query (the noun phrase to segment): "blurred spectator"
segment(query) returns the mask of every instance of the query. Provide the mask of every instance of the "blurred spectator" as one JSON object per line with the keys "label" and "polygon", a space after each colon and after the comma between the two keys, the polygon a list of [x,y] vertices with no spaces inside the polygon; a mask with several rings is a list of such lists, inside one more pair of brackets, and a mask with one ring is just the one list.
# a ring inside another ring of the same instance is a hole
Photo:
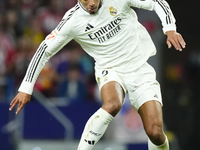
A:
{"label": "blurred spectator", "polygon": [[20,38],[19,39],[17,42],[17,52],[15,56],[15,79],[16,87],[19,87],[19,85],[21,82],[26,72],[26,70],[33,55],[35,51],[33,45],[31,38],[24,36]]}
{"label": "blurred spectator", "polygon": [[43,7],[38,9],[37,12],[37,14],[39,18],[40,22],[42,26],[43,31],[45,35],[49,34],[58,24],[61,20],[65,12],[64,13],[64,8],[62,4],[62,1],[58,0],[50,0],[50,1],[47,7]]}
{"label": "blurred spectator", "polygon": [[15,10],[7,10],[5,13],[4,27],[4,31],[6,32],[7,36],[9,36],[10,40],[12,40],[13,45],[14,44],[16,43],[17,35],[17,31],[15,27],[16,27],[17,21],[17,14]]}
{"label": "blurred spectator", "polygon": [[52,64],[50,63],[52,62],[47,62],[43,69],[42,70],[37,80],[34,88],[41,92],[47,97],[54,97],[56,96],[57,86],[57,81],[59,78],[57,75],[57,74]]}
{"label": "blurred spectator", "polygon": [[65,8],[66,11],[73,7],[73,5],[74,7],[77,2],[77,0],[64,0],[64,4]]}
{"label": "blurred spectator", "polygon": [[37,9],[43,5],[44,1],[45,0],[21,0],[22,2],[20,7],[21,11],[21,12],[23,16],[26,20],[26,25],[30,22],[29,18],[32,16],[35,16],[35,13],[36,9]]}
{"label": "blurred spectator", "polygon": [[25,26],[25,19],[23,15],[21,10],[22,0],[9,0],[5,2],[5,8],[6,22],[6,26],[5,26],[8,31],[13,33],[14,38],[18,37],[23,35],[23,29]]}
{"label": "blurred spectator", "polygon": [[82,67],[84,74],[92,74],[94,71],[94,62],[93,58],[89,56],[85,53],[83,53],[80,59],[80,64],[82,64]]}
{"label": "blurred spectator", "polygon": [[35,49],[37,49],[37,48],[42,41],[43,41],[45,37],[43,31],[42,33],[42,28],[40,23],[37,17],[33,16],[30,20],[29,25],[25,28],[24,33],[25,36],[29,37],[32,41],[34,45]]}
{"label": "blurred spectator", "polygon": [[[3,14],[0,14],[0,100],[6,98],[6,93],[9,93],[6,89],[11,90],[13,86],[13,81],[12,74],[14,62],[15,48],[15,41],[12,36],[12,35],[8,33],[10,32],[6,32],[4,26],[3,27],[4,21]],[[10,94],[10,98],[12,95]],[[7,84],[8,83],[10,84]]]}
{"label": "blurred spectator", "polygon": [[[23,79],[25,72],[31,59],[37,48],[41,42],[45,37],[48,34],[55,28],[62,18],[64,13],[70,8],[74,6],[78,2],[75,0],[70,1],[66,0],[52,0],[48,1],[42,0],[9,0],[1,3],[0,4],[3,8],[3,15],[0,15],[0,59],[0,85],[1,91],[0,95],[4,97],[10,93],[10,98],[19,86],[20,81]],[[70,64],[79,64],[79,72],[81,75],[80,80],[86,81],[83,83],[88,85],[88,89],[84,89],[85,91],[85,95],[84,97],[88,96],[93,99],[95,83],[94,76],[91,77],[91,74],[94,70],[94,60],[84,52],[80,46],[74,41],[72,41],[61,51],[47,63],[39,76],[35,87],[42,92],[45,96],[50,97],[54,97],[56,94],[58,86],[57,83],[61,83],[65,78],[66,81],[66,72],[70,71]],[[86,90],[91,92],[87,94]],[[5,89],[10,89],[8,91]]]}
{"label": "blurred spectator", "polygon": [[61,77],[62,78],[64,74],[65,77],[65,73],[68,71],[69,65],[70,64],[77,64],[75,63],[79,64],[80,68],[80,72],[84,74],[85,74],[84,71],[83,65],[81,63],[81,59],[84,53],[84,52],[80,47],[75,41],[71,41],[67,46],[54,57],[52,57],[50,61],[53,61],[55,65],[55,62],[57,62],[57,71]]}
{"label": "blurred spectator", "polygon": [[68,70],[66,74],[66,77],[63,82],[62,81],[58,88],[58,97],[66,97],[64,98],[69,99],[69,103],[76,103],[81,102],[86,100],[86,88],[85,84],[81,79],[80,75],[81,75],[80,71],[81,71],[79,64],[74,63],[70,63],[69,66]]}

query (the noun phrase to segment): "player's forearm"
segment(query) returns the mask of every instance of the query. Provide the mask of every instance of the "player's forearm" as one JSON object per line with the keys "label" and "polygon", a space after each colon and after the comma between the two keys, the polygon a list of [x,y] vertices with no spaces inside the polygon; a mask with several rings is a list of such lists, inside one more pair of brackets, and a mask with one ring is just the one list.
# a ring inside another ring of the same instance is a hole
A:
{"label": "player's forearm", "polygon": [[134,0],[129,0],[129,2],[130,2],[132,6],[139,8],[146,9],[146,10],[155,11],[159,17],[162,23],[163,28],[163,32],[166,33],[166,31],[172,30],[176,30],[175,19],[168,3],[164,0],[146,0],[142,1]]}
{"label": "player's forearm", "polygon": [[25,76],[22,82],[20,88],[19,86],[19,91],[22,92],[26,93],[31,95],[33,91],[33,88],[38,76],[45,64],[49,59],[51,57],[47,54],[46,50],[48,47],[44,40],[40,45],[33,57],[30,63]]}
{"label": "player's forearm", "polygon": [[169,5],[166,1],[162,0],[157,0],[156,2],[155,0],[155,4],[154,11],[156,12],[160,19],[162,23],[163,28],[163,32],[166,33],[166,31],[168,31],[172,30],[176,31],[176,25],[175,23],[176,21],[172,12]]}
{"label": "player's forearm", "polygon": [[19,91],[26,93],[31,95],[33,91],[34,85],[36,81],[39,74],[47,61],[60,50],[72,39],[69,35],[65,35],[64,32],[58,32],[56,29],[52,31],[52,33],[48,35],[42,43],[41,43],[33,57],[30,63],[25,76],[23,80],[19,89]]}

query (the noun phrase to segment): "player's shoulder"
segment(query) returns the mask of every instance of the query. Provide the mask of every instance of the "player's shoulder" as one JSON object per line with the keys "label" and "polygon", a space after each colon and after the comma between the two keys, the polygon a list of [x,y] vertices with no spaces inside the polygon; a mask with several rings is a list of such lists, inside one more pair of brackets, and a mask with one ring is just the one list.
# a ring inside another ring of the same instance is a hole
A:
{"label": "player's shoulder", "polygon": [[80,5],[77,3],[76,5],[67,11],[58,25],[56,29],[59,31],[62,29],[67,30],[65,29],[70,30],[72,28],[73,28],[74,19],[75,21],[77,18],[77,14],[80,9]]}
{"label": "player's shoulder", "polygon": [[66,12],[63,18],[63,19],[67,20],[71,20],[69,19],[73,18],[71,19],[76,18],[74,17],[77,12],[78,14],[79,9],[80,11],[80,6],[78,2],[77,4]]}

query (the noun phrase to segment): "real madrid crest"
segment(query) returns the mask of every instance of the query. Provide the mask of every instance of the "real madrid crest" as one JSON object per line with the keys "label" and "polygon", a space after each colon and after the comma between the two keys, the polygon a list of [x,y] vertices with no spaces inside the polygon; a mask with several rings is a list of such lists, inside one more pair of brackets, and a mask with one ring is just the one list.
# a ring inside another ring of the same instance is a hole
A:
{"label": "real madrid crest", "polygon": [[117,14],[117,10],[111,6],[109,9],[110,10],[110,14],[113,16],[116,16]]}

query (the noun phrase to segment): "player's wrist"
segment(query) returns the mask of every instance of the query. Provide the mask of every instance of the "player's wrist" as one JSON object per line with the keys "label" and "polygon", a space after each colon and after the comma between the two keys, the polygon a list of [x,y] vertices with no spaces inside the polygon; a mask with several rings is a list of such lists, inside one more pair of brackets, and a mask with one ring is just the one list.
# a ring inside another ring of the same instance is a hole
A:
{"label": "player's wrist", "polygon": [[23,81],[18,90],[20,92],[21,92],[31,95],[32,95],[33,89],[33,85],[29,83],[25,83]]}
{"label": "player's wrist", "polygon": [[163,28],[163,32],[165,35],[167,31],[176,31],[176,25],[175,24],[172,24],[168,25],[164,27]]}

